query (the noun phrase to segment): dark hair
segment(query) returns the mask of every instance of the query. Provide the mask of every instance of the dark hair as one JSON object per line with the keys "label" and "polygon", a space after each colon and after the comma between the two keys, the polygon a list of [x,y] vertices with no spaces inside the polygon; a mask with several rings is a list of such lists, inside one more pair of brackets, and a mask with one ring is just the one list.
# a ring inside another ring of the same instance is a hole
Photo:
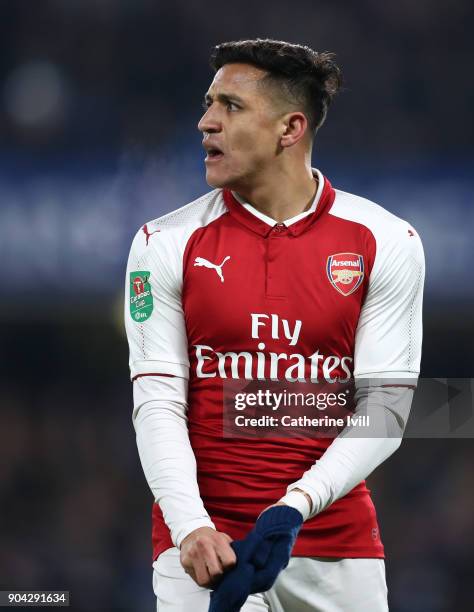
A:
{"label": "dark hair", "polygon": [[214,48],[210,59],[211,67],[216,71],[226,64],[233,63],[243,63],[250,64],[268,72],[264,79],[272,84],[277,84],[286,98],[301,107],[307,118],[310,128],[315,133],[323,123],[326,117],[328,106],[342,84],[342,73],[333,60],[335,54],[324,52],[319,53],[307,46],[268,39],[256,39],[221,43]]}

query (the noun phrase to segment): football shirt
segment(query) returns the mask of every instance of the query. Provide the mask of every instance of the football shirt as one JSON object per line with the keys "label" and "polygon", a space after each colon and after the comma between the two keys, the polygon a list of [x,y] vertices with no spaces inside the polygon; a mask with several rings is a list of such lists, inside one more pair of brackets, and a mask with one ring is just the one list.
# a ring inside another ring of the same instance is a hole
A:
{"label": "football shirt", "polygon": [[[229,380],[337,381],[354,377],[417,379],[421,347],[421,306],[424,264],[420,238],[409,224],[365,199],[333,189],[328,180],[315,170],[319,188],[310,210],[284,223],[276,223],[227,190],[215,190],[182,208],[145,225],[135,236],[129,259],[127,275],[126,325],[129,342],[131,377],[166,375],[188,379],[188,417],[189,439],[196,458],[198,487],[204,504],[217,529],[236,539],[245,536],[262,510],[279,499],[324,452],[332,440],[291,438],[231,439],[222,436],[223,384]],[[364,481],[304,525],[292,553],[299,556],[384,557],[374,506]],[[158,504],[153,505],[154,556],[173,545]]]}

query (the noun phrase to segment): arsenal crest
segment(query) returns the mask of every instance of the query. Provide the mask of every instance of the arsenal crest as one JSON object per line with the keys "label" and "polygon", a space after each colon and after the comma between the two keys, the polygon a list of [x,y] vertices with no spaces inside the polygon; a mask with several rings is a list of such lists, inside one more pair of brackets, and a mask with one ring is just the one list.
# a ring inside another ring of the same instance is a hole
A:
{"label": "arsenal crest", "polygon": [[333,287],[342,295],[347,296],[355,292],[362,282],[364,277],[364,263],[363,256],[353,253],[338,253],[328,257],[327,264],[327,276]]}

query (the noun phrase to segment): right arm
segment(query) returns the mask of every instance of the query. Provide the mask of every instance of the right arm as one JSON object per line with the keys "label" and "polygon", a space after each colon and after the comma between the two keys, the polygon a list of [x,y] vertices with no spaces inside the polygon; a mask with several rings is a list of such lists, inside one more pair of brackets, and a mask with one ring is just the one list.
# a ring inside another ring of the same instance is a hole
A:
{"label": "right arm", "polygon": [[199,492],[196,475],[196,460],[189,441],[185,401],[187,382],[184,378],[156,376],[144,376],[136,379],[133,384],[134,405],[133,419],[141,465],[155,500],[160,506],[174,545],[180,548],[183,541],[191,532],[200,527],[216,528],[205,509]]}
{"label": "right arm", "polygon": [[196,461],[189,439],[187,425],[187,386],[189,366],[184,318],[181,303],[182,272],[179,251],[165,231],[158,234],[151,245],[147,245],[145,235],[139,230],[133,243],[128,262],[125,301],[125,321],[130,350],[131,377],[134,382],[134,402],[133,419],[141,463],[148,483],[156,501],[160,506],[174,545],[181,549],[181,559],[184,569],[202,586],[207,586],[228,567],[236,563],[229,536],[216,531],[200,496],[196,474]]}

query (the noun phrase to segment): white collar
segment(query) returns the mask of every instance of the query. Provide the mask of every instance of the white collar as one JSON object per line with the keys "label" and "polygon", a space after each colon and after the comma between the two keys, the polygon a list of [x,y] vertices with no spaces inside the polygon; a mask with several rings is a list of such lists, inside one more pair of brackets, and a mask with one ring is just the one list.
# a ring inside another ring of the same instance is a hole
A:
{"label": "white collar", "polygon": [[[287,220],[283,221],[283,224],[287,227],[299,221],[305,217],[315,212],[323,190],[324,184],[324,177],[318,169],[313,168],[312,170],[313,174],[318,181],[318,187],[313,201],[309,209]],[[244,206],[248,211],[271,227],[272,227],[278,224],[274,219],[266,215],[255,208],[250,204],[244,201],[236,192],[232,191],[232,193],[236,200]]]}

